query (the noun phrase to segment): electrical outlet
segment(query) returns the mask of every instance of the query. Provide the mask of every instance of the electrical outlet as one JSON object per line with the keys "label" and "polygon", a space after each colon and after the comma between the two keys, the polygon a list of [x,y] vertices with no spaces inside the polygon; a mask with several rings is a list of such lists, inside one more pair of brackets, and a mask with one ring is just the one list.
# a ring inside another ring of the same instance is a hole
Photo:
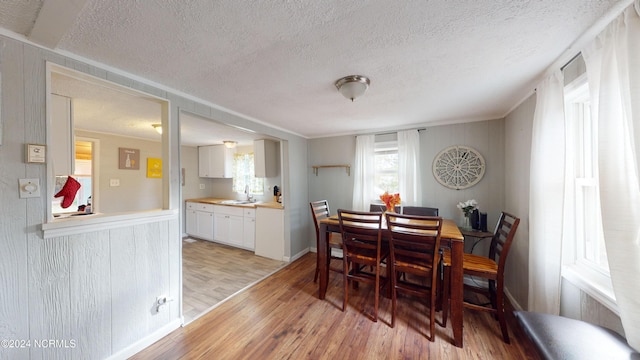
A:
{"label": "electrical outlet", "polygon": [[119,179],[110,179],[110,185],[111,187],[115,187],[120,186],[120,184]]}
{"label": "electrical outlet", "polygon": [[156,311],[159,312],[160,312],[162,306],[168,304],[166,303],[170,302],[174,300],[171,298],[169,298],[165,295],[161,295],[156,298]]}
{"label": "electrical outlet", "polygon": [[199,188],[200,190],[204,190],[205,188],[205,184],[199,184]]}

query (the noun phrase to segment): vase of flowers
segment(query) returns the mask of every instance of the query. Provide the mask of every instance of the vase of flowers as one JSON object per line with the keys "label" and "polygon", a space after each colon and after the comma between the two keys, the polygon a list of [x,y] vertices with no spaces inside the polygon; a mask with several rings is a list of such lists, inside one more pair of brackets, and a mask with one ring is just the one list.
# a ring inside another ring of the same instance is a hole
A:
{"label": "vase of flowers", "polygon": [[458,202],[457,207],[463,212],[464,216],[464,223],[462,226],[467,229],[471,229],[470,220],[470,216],[471,212],[477,208],[477,202],[475,199],[471,199],[464,202]]}
{"label": "vase of flowers", "polygon": [[385,204],[386,210],[387,211],[393,212],[395,210],[395,206],[400,204],[401,203],[401,199],[399,193],[393,194],[389,194],[386,190],[385,193],[381,195],[380,196],[380,200]]}

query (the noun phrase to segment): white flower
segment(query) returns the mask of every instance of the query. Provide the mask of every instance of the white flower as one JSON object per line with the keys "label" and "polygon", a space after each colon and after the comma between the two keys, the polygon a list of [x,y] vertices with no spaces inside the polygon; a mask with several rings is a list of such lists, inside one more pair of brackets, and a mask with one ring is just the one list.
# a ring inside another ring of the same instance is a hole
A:
{"label": "white flower", "polygon": [[465,216],[469,216],[470,213],[476,208],[478,204],[476,200],[475,199],[471,199],[464,202],[459,202],[457,205],[458,208],[462,210]]}

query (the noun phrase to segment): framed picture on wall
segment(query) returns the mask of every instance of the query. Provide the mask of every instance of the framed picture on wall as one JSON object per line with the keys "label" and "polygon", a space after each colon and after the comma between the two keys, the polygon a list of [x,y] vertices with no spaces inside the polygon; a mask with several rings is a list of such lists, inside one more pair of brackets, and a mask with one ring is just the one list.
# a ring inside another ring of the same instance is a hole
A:
{"label": "framed picture on wall", "polygon": [[135,170],[139,170],[140,166],[140,149],[123,148],[119,148],[119,169]]}
{"label": "framed picture on wall", "polygon": [[147,161],[147,177],[150,178],[162,178],[162,159],[158,158],[148,158]]}

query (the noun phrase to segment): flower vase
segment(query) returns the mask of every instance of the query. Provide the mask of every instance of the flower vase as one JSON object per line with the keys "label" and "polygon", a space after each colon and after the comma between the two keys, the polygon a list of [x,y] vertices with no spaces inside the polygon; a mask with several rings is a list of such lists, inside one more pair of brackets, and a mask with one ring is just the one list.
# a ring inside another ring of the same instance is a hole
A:
{"label": "flower vase", "polygon": [[462,227],[466,230],[471,230],[471,225],[469,216],[464,216],[463,219],[463,223]]}

